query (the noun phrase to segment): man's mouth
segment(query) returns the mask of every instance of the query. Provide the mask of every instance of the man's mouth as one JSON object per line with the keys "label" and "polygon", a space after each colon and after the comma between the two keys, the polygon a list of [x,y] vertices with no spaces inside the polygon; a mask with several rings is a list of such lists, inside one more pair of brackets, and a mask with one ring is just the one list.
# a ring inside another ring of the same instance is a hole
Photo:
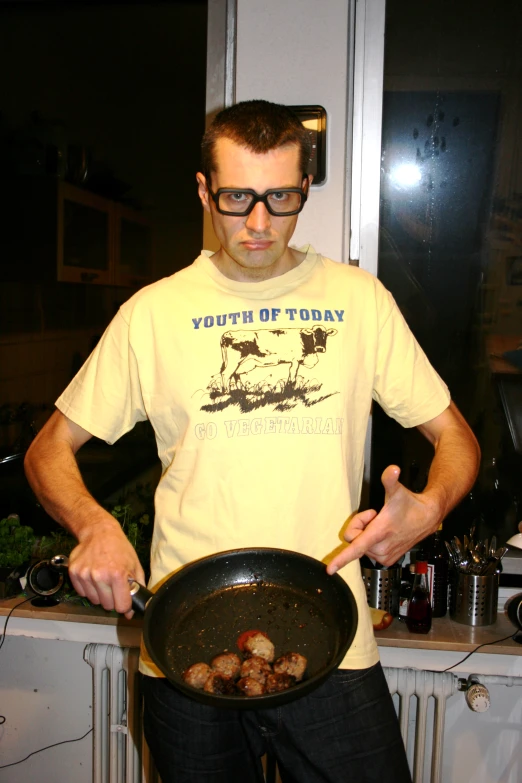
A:
{"label": "man's mouth", "polygon": [[273,244],[273,240],[250,239],[242,242],[243,246],[248,250],[254,251],[265,250],[269,248]]}

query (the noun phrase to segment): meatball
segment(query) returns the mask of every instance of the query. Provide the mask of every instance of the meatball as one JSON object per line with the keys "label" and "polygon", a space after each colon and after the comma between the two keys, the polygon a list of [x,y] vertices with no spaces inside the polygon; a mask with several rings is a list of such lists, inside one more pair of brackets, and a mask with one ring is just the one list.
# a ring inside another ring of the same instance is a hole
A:
{"label": "meatball", "polygon": [[241,678],[251,678],[264,685],[265,682],[268,675],[272,673],[272,669],[269,663],[262,657],[255,655],[242,662],[240,673]]}
{"label": "meatball", "polygon": [[203,689],[205,692],[217,695],[237,695],[237,690],[236,685],[232,679],[225,677],[218,672],[212,672],[212,670],[206,681]]}
{"label": "meatball", "polygon": [[277,693],[286,690],[295,684],[295,678],[289,674],[285,673],[273,673],[268,676],[266,682],[265,687],[266,693]]}
{"label": "meatball", "polygon": [[241,663],[239,656],[234,653],[221,653],[213,658],[211,662],[211,669],[223,675],[223,676],[234,680],[238,678],[240,673]]}
{"label": "meatball", "polygon": [[244,651],[251,656],[258,656],[264,659],[269,663],[273,662],[275,652],[273,643],[270,640],[264,633],[257,633],[249,638],[244,645]]}
{"label": "meatball", "polygon": [[183,674],[183,680],[190,686],[196,689],[203,689],[208,678],[211,673],[211,668],[205,663],[195,663],[188,668]]}
{"label": "meatball", "polygon": [[294,677],[296,682],[302,681],[307,665],[307,659],[298,653],[290,652],[276,659],[273,665],[273,669],[275,673],[286,673]]}
{"label": "meatball", "polygon": [[237,687],[241,693],[242,693],[246,696],[259,696],[265,694],[265,689],[263,684],[257,680],[252,677],[246,676],[240,679],[237,683]]}

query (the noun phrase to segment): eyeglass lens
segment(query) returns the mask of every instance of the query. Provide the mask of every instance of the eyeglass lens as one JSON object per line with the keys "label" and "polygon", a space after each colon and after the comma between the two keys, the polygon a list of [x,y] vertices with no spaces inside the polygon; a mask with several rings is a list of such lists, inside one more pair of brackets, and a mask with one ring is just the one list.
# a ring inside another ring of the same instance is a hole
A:
{"label": "eyeglass lens", "polygon": [[[242,213],[246,212],[252,205],[255,199],[254,194],[238,191],[220,193],[218,197],[218,209],[229,212]],[[301,207],[302,194],[298,192],[290,192],[282,190],[267,194],[267,200],[271,210],[279,214],[283,214],[297,210]]]}

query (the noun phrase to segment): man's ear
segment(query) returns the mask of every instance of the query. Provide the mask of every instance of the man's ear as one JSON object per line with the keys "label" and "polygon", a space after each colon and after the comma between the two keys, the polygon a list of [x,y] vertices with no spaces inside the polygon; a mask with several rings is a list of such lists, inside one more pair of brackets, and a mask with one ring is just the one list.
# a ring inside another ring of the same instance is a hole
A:
{"label": "man's ear", "polygon": [[196,175],[198,186],[198,194],[202,204],[203,208],[210,213],[209,194],[207,185],[206,178],[203,173],[199,172]]}
{"label": "man's ear", "polygon": [[307,194],[309,191],[310,187],[312,184],[314,177],[312,174],[308,174],[306,178],[308,181]]}

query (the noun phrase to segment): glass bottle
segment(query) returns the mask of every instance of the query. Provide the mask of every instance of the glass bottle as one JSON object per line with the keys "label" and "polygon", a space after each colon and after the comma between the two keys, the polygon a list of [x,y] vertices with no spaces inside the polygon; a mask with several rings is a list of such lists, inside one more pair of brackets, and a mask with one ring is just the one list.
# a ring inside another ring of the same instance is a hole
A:
{"label": "glass bottle", "polygon": [[408,608],[412,590],[413,583],[415,575],[415,564],[410,562],[407,569],[403,569],[403,578],[401,582],[399,596],[399,609],[398,616],[401,621],[406,622]]}
{"label": "glass bottle", "polygon": [[413,633],[428,633],[431,628],[432,616],[432,609],[430,601],[428,573],[428,562],[417,560],[415,567],[415,576],[407,612],[406,623],[409,631]]}
{"label": "glass bottle", "polygon": [[430,590],[430,598],[432,609],[432,617],[442,617],[446,615],[448,606],[449,561],[448,553],[442,535],[442,525],[440,525],[436,533],[429,537],[429,544],[427,541],[428,561],[428,571]]}

